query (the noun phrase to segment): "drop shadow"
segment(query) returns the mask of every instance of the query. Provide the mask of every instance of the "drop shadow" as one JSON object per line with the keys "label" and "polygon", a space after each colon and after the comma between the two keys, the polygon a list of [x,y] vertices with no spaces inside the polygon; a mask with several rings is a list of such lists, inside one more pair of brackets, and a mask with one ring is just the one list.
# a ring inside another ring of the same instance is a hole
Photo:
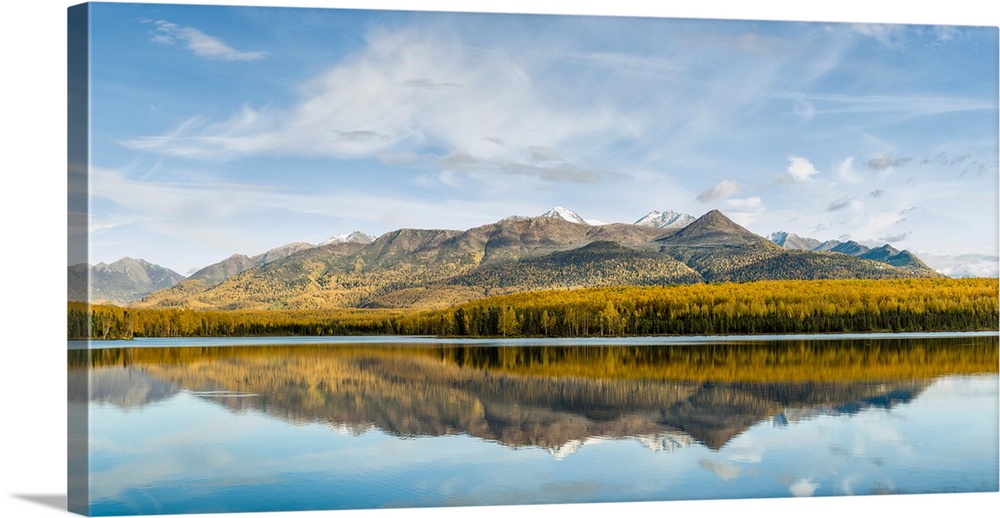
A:
{"label": "drop shadow", "polygon": [[63,511],[67,510],[67,494],[14,494],[13,497],[48,507]]}

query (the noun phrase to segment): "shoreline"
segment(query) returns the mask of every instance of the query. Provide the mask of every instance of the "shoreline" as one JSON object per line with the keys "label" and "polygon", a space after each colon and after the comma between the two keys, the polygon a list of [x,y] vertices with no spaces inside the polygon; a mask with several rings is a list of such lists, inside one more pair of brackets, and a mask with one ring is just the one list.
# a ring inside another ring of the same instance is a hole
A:
{"label": "shoreline", "polygon": [[67,340],[67,350],[93,350],[123,348],[252,346],[279,345],[283,346],[308,345],[438,345],[457,344],[479,346],[552,346],[571,345],[576,346],[651,345],[687,345],[726,342],[805,341],[838,340],[871,340],[952,338],[993,336],[1000,339],[1000,330],[982,330],[978,331],[937,331],[915,332],[775,334],[747,335],[685,335],[597,337],[555,337],[547,338],[535,337],[513,338],[491,337],[439,337],[427,335],[362,335],[308,336],[204,337],[140,337],[129,340]]}

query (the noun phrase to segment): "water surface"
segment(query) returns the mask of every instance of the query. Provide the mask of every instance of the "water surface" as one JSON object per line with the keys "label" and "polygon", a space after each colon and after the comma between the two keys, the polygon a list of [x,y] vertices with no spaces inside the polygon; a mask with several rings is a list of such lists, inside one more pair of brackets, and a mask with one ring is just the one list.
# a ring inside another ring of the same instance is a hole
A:
{"label": "water surface", "polygon": [[493,342],[451,342],[433,339],[317,342],[289,340],[280,345],[208,341],[69,351],[71,410],[88,412],[89,513],[108,515],[368,508],[998,491],[998,417],[997,336],[961,335],[749,339],[649,340]]}

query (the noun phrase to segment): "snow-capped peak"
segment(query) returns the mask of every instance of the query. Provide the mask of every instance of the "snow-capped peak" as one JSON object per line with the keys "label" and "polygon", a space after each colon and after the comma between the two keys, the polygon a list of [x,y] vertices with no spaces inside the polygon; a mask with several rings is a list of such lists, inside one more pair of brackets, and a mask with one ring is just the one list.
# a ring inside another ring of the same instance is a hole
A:
{"label": "snow-capped peak", "polygon": [[784,231],[776,231],[778,232],[773,232],[766,238],[779,245],[783,246],[789,235],[789,233]]}
{"label": "snow-capped peak", "polygon": [[589,223],[573,211],[562,207],[556,207],[541,215],[540,217],[545,217],[562,219],[566,221],[587,225],[591,225]]}
{"label": "snow-capped peak", "polygon": [[653,211],[634,223],[635,225],[656,227],[657,228],[677,229],[682,228],[695,221],[694,217],[685,213],[678,213],[669,210],[665,212]]}
{"label": "snow-capped peak", "polygon": [[354,231],[349,234],[342,234],[336,235],[327,240],[320,243],[319,246],[343,243],[353,243],[368,244],[374,241],[375,237],[358,231]]}

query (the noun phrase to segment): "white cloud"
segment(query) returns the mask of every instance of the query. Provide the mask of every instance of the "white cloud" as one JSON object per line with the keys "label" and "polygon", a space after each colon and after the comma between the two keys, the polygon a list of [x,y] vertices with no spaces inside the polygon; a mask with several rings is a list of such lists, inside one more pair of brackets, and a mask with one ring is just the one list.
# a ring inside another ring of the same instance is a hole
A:
{"label": "white cloud", "polygon": [[790,178],[794,182],[800,182],[808,180],[819,173],[811,162],[805,158],[793,156],[788,156],[789,164],[786,170]]}
{"label": "white cloud", "polygon": [[154,26],[154,31],[151,36],[151,42],[166,45],[173,45],[179,42],[196,55],[205,58],[226,61],[252,61],[261,59],[265,57],[265,53],[258,51],[239,51],[227,45],[219,38],[208,35],[193,27],[180,26],[174,23],[162,20],[151,21]]}

